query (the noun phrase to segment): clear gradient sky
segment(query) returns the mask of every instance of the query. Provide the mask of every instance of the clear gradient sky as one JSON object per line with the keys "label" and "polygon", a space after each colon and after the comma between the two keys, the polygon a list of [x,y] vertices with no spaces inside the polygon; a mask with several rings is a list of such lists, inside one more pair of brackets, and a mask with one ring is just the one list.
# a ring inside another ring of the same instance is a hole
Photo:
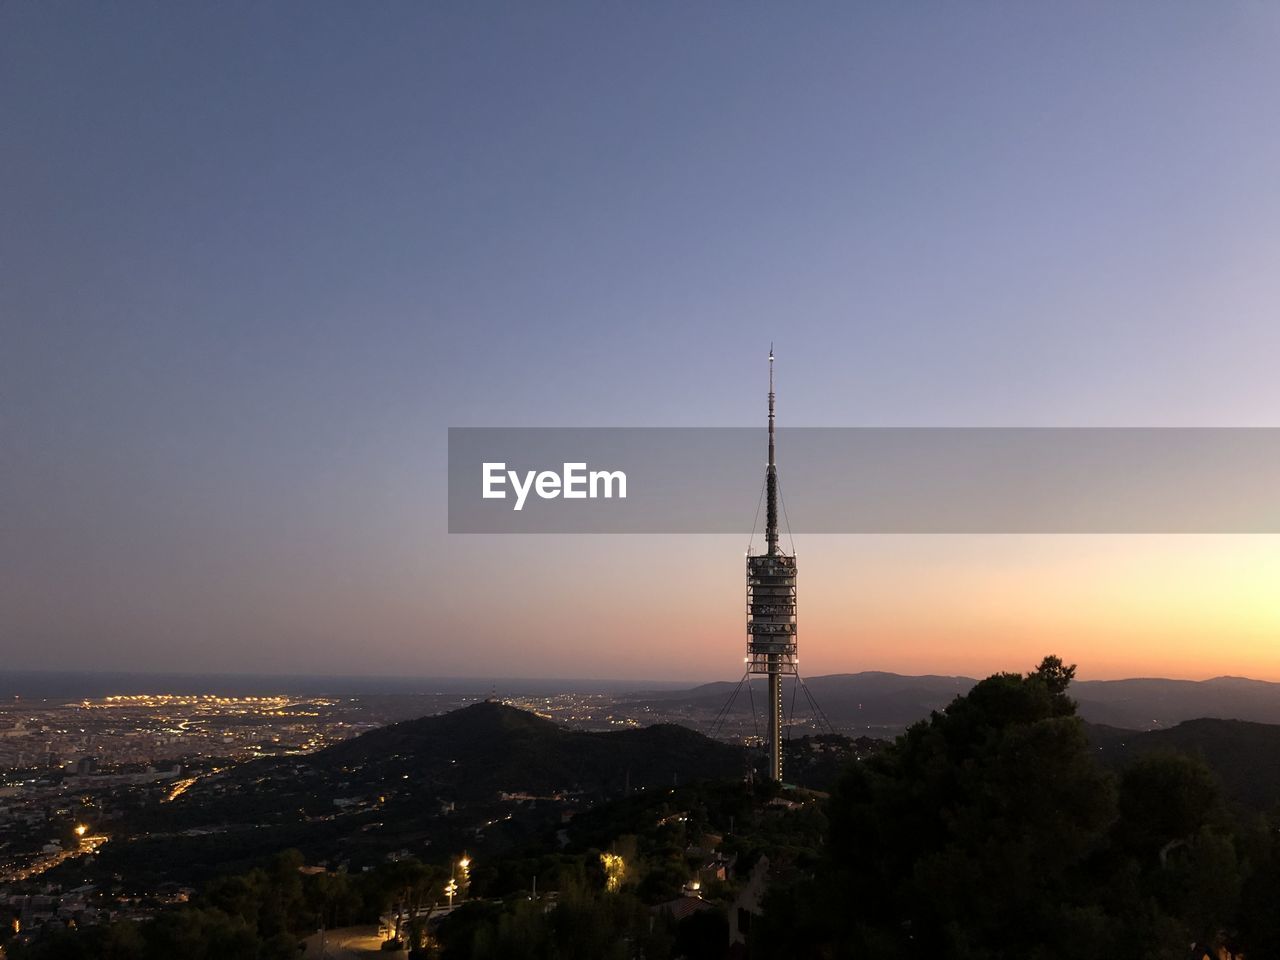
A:
{"label": "clear gradient sky", "polygon": [[[734,678],[744,649],[742,537],[450,537],[445,531],[445,428],[466,425],[751,425],[761,420],[765,349],[777,342],[780,425],[1280,426],[1280,7],[1271,3],[183,3],[11,3],[0,6],[0,644],[4,667],[327,673]],[[872,669],[972,674],[1027,666],[1050,650],[1079,663],[1082,676],[1245,674],[1280,681],[1280,537],[827,537],[801,539],[800,650],[805,674]]]}

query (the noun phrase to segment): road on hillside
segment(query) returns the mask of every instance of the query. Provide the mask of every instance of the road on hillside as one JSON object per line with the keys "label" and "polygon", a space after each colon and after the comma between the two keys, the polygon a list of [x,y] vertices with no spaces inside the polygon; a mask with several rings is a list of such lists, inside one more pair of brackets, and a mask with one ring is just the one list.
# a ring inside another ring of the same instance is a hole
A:
{"label": "road on hillside", "polygon": [[324,948],[322,953],[321,946],[321,935],[316,933],[304,941],[306,949],[301,955],[306,960],[317,960],[322,957],[326,960],[359,960],[373,956],[390,957],[397,955],[385,953],[380,950],[381,941],[377,933],[377,926],[366,926],[342,928],[327,931],[324,935]]}

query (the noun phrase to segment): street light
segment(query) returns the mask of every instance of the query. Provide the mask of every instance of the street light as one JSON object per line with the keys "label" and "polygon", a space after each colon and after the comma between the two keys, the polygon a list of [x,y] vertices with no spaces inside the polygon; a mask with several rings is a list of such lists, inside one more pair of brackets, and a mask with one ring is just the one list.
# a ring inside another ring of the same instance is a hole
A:
{"label": "street light", "polygon": [[600,854],[600,859],[605,872],[606,888],[608,892],[617,892],[621,887],[626,871],[626,865],[624,860],[621,856],[611,852],[604,852]]}
{"label": "street light", "polygon": [[464,852],[461,858],[458,860],[457,865],[461,872],[460,891],[464,898],[469,894],[469,886],[470,882],[469,869],[471,861],[468,855]]}
{"label": "street light", "polygon": [[444,891],[448,898],[450,909],[453,905],[453,900],[458,888],[456,881],[452,877],[445,886]]}

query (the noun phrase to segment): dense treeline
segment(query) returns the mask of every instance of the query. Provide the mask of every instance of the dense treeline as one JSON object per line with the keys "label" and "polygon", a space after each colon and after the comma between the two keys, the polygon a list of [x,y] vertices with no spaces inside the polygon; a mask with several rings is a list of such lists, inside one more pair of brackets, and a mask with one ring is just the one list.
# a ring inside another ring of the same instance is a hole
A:
{"label": "dense treeline", "polygon": [[205,960],[224,960],[231,957],[247,960],[281,960],[298,957],[301,933],[363,920],[403,896],[420,878],[407,879],[399,863],[363,875],[301,873],[302,856],[289,850],[248,873],[213,880],[199,898],[191,904],[162,911],[155,919],[142,922],[128,921],[45,933],[30,946],[10,945],[9,956],[16,960]]}
{"label": "dense treeline", "polygon": [[[643,857],[635,837],[623,837],[617,845],[631,865],[627,882],[616,892],[606,891],[598,850],[574,856],[548,856],[506,864],[488,874],[491,893],[521,882],[530,869],[560,895],[535,901],[522,893],[471,902],[454,912],[428,937],[423,920],[407,920],[395,933],[413,957],[437,960],[532,960],[553,956],[561,960],[625,960],[642,953],[652,960],[679,956],[720,960],[727,941],[727,923],[718,911],[677,920],[651,911],[652,902],[676,895],[689,872],[680,851],[658,846]],[[247,960],[284,960],[298,957],[302,937],[318,929],[374,922],[382,911],[403,906],[406,918],[440,898],[448,870],[407,859],[360,875],[300,873],[301,856],[292,850],[273,858],[265,867],[213,881],[195,903],[162,911],[155,919],[46,931],[32,945],[8,944],[11,960]]]}
{"label": "dense treeline", "polygon": [[674,922],[667,914],[655,913],[632,889],[609,894],[598,887],[569,884],[554,907],[523,899],[504,904],[476,903],[454,913],[441,924],[433,948],[427,955],[444,960],[628,960],[641,956],[653,960],[682,957],[692,960],[721,960],[727,952],[728,927],[721,912],[698,913]]}
{"label": "dense treeline", "polygon": [[816,874],[770,891],[763,921],[754,928],[753,957],[983,958],[1182,958],[1221,955],[1280,956],[1280,837],[1275,820],[1229,814],[1212,775],[1200,762],[1184,755],[1150,755],[1113,774],[1098,764],[1066,691],[1075,669],[1050,656],[1033,673],[990,676],[942,712],[914,726],[888,750],[849,769],[829,803],[830,838]]}

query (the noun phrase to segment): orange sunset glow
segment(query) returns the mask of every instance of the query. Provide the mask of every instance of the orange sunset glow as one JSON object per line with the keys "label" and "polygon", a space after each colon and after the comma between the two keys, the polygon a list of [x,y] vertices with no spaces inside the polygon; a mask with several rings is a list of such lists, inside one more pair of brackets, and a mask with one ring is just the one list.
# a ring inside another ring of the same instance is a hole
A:
{"label": "orange sunset glow", "polygon": [[[1267,536],[893,536],[799,536],[801,667],[806,676],[865,670],[983,676],[992,671],[1021,668],[1052,651],[1080,664],[1081,678],[1098,679],[1156,675],[1195,680],[1225,674],[1280,680],[1280,539]],[[583,674],[607,675],[615,663],[636,674],[651,675],[654,662],[680,662],[682,680],[732,676],[742,637],[741,537],[597,537],[481,538],[463,543],[454,555],[460,593],[455,597],[457,623],[483,621],[482,634],[512,671],[555,670],[559,664],[578,663]],[[666,596],[662,616],[640,602],[631,616],[618,617],[613,585],[625,579],[637,597]],[[486,589],[500,592],[506,603],[479,613],[470,605],[469,578],[488,566]],[[564,601],[566,615],[549,627],[543,599],[561,576],[579,584]],[[661,564],[675,553],[686,571],[675,585],[663,576]],[[534,641],[554,630],[555,648]],[[533,557],[555,558],[539,571]]]}

